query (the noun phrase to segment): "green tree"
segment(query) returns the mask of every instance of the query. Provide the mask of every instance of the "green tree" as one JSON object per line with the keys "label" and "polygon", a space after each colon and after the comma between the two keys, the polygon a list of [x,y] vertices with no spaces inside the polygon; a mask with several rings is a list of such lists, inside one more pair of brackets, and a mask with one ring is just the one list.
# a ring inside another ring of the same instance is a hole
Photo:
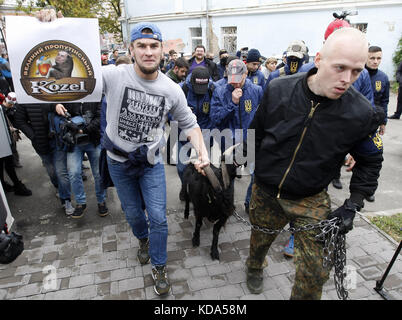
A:
{"label": "green tree", "polygon": [[47,6],[51,6],[55,7],[56,11],[61,11],[65,17],[97,18],[98,18],[101,33],[107,32],[116,34],[116,40],[120,42],[122,41],[122,34],[121,25],[118,19],[121,15],[120,0],[73,0],[75,1],[67,0],[17,0],[18,9],[30,13]]}
{"label": "green tree", "polygon": [[102,33],[107,32],[117,35],[115,37],[118,42],[122,42],[123,37],[122,34],[122,30],[121,23],[117,20],[121,15],[120,0],[105,0],[99,1],[98,8],[98,13],[99,23],[100,29]]}
{"label": "green tree", "polygon": [[47,6],[51,6],[55,7],[56,11],[61,11],[65,17],[71,17],[92,18],[96,17],[96,10],[94,10],[99,1],[95,0],[74,0],[76,1],[62,0],[17,0],[18,8],[27,12],[32,12],[40,9]]}
{"label": "green tree", "polygon": [[400,66],[399,65],[402,61],[402,35],[399,41],[397,48],[393,56],[393,61],[396,67]]}

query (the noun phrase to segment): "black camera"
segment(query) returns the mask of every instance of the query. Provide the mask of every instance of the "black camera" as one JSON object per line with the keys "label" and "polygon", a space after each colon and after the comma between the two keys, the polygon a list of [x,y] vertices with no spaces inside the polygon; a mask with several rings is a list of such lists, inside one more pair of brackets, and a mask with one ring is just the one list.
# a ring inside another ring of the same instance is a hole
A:
{"label": "black camera", "polygon": [[[79,124],[73,123],[71,115],[67,112],[65,112],[66,121],[62,124],[60,125],[62,133],[62,138],[65,143],[69,146],[78,145],[83,145],[89,143],[90,141],[88,134],[78,132],[81,130],[85,127],[85,123]],[[86,122],[85,119],[84,122]]]}

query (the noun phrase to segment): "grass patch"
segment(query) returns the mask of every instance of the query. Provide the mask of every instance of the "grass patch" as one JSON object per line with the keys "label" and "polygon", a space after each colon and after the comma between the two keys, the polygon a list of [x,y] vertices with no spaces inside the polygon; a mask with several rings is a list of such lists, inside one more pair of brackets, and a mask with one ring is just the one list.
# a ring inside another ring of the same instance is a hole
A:
{"label": "grass patch", "polygon": [[380,229],[389,235],[399,243],[402,239],[402,213],[399,213],[391,216],[389,216],[369,217],[369,220]]}

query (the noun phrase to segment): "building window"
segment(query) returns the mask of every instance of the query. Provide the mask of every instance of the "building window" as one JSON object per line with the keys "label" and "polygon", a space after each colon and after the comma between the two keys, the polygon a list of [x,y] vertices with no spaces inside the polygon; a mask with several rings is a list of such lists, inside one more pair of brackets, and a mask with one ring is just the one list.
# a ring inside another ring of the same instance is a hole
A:
{"label": "building window", "polygon": [[223,48],[227,50],[230,54],[235,54],[237,50],[237,27],[222,27],[222,31],[221,29],[222,34],[223,44]]}
{"label": "building window", "polygon": [[202,45],[202,28],[190,28],[191,42],[191,49],[193,53],[194,51],[197,46],[198,45]]}
{"label": "building window", "polygon": [[367,33],[367,29],[368,23],[351,23],[351,27],[355,28],[359,30],[364,33]]}

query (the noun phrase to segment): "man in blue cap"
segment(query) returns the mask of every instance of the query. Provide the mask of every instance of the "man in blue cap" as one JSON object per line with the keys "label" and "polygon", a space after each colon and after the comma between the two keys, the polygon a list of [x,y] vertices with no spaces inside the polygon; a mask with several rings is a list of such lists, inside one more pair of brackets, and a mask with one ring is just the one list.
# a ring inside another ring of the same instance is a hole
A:
{"label": "man in blue cap", "polygon": [[[135,25],[131,32],[130,52],[136,64],[132,65],[108,66],[103,68],[102,72],[105,94],[108,106],[106,115],[107,125],[104,137],[104,146],[107,150],[108,169],[116,189],[128,222],[135,236],[139,239],[140,247],[137,255],[141,264],[146,264],[150,258],[152,266],[152,276],[155,282],[154,290],[159,295],[166,295],[170,289],[166,268],[168,231],[166,212],[166,187],[164,167],[159,150],[162,146],[163,128],[169,112],[187,136],[196,150],[199,157],[195,167],[203,174],[202,168],[209,164],[209,160],[200,129],[195,116],[187,105],[187,101],[181,88],[158,70],[162,54],[162,34],[158,27],[151,23],[140,23]],[[142,198],[148,215],[144,213]]]}

